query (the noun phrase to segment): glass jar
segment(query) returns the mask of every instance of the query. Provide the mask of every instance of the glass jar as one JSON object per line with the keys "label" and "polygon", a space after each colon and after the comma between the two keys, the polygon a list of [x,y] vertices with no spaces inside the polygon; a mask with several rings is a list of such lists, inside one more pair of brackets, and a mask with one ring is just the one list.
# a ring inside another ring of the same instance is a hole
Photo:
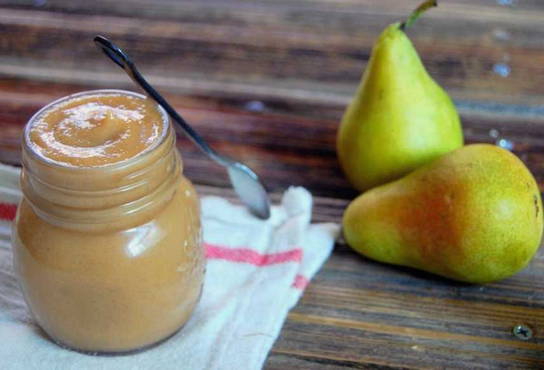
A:
{"label": "glass jar", "polygon": [[64,101],[89,94],[112,93],[144,98],[141,94],[116,90],[99,90],[72,95],[53,102],[34,115],[26,126],[23,142],[23,167],[21,178],[23,198],[19,206],[13,232],[14,266],[25,300],[36,321],[53,340],[66,347],[87,352],[124,352],[145,348],[173,335],[187,321],[201,294],[204,270],[198,199],[194,187],[182,174],[182,162],[175,145],[175,135],[166,113],[158,106],[165,126],[162,137],[148,150],[126,160],[97,167],[74,167],[51,161],[34,151],[29,138],[29,128],[41,113]]}

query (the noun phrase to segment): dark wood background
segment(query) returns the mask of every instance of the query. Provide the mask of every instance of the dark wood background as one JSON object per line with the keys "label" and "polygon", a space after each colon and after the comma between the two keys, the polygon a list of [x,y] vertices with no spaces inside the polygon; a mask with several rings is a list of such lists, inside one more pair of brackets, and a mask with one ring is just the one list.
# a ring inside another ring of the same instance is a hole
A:
{"label": "dark wood background", "polygon": [[[336,161],[334,142],[339,120],[369,58],[373,41],[387,24],[404,18],[420,1],[368,0],[217,0],[195,1],[178,0],[84,1],[56,0],[0,1],[0,161],[17,164],[20,158],[19,135],[26,120],[39,108],[54,99],[73,92],[96,88],[134,88],[125,75],[95,49],[91,39],[98,33],[107,35],[129,52],[152,83],[163,92],[216,149],[246,162],[261,175],[271,191],[277,195],[289,185],[304,185],[316,195],[314,221],[340,221],[344,207],[356,194],[342,176]],[[268,369],[414,368],[544,368],[544,251],[540,251],[529,267],[510,279],[483,286],[458,284],[415,271],[378,264],[360,257],[339,241],[331,258],[311,283],[301,301],[291,313],[266,363]],[[502,138],[513,145],[513,151],[529,166],[544,190],[544,2],[536,0],[444,0],[408,31],[429,71],[450,92],[460,110],[467,142],[493,142]],[[232,196],[225,173],[202,156],[186,139],[179,140],[187,175],[198,185],[201,193]],[[533,329],[533,337],[525,342],[511,335],[513,326],[521,323]]]}

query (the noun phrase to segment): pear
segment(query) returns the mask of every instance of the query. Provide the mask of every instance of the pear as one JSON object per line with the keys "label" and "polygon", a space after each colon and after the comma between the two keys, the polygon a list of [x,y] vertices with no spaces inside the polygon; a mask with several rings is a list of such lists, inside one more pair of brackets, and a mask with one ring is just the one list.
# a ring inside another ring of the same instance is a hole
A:
{"label": "pear", "polygon": [[377,261],[416,268],[456,280],[473,283],[486,283],[506,278],[524,268],[537,251],[542,237],[543,223],[542,201],[537,183],[525,165],[513,154],[497,146],[485,144],[472,144],[456,150],[396,181],[372,189],[356,198],[348,207],[343,216],[344,235],[348,244],[359,253]]}
{"label": "pear", "polygon": [[459,117],[454,105],[448,95],[427,73],[416,51],[404,31],[426,8],[437,4],[433,1],[428,1],[417,8],[406,22],[392,24],[384,30],[373,49],[371,57],[355,96],[345,112],[337,136],[337,150],[339,161],[347,177],[355,188],[362,191],[399,178],[426,163],[463,145],[463,136]]}

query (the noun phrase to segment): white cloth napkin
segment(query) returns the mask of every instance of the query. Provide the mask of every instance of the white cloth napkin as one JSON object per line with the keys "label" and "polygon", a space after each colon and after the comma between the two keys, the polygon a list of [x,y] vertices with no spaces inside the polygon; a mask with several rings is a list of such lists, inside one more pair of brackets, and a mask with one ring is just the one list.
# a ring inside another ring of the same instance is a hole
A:
{"label": "white cloth napkin", "polygon": [[214,369],[243,370],[260,369],[280,331],[289,310],[295,305],[307,284],[330,254],[340,226],[333,224],[311,224],[312,195],[302,187],[292,187],[285,192],[280,205],[273,207],[271,219],[264,221],[256,219],[243,208],[218,197],[205,197],[201,200],[204,239],[207,257],[207,270],[202,298],[190,320],[180,332],[159,346],[137,354],[122,356],[90,356],[60,348],[44,337],[33,322],[27,310],[13,273],[10,240],[10,227],[20,195],[18,188],[18,169],[0,164],[0,369],[49,369],[162,369]]}

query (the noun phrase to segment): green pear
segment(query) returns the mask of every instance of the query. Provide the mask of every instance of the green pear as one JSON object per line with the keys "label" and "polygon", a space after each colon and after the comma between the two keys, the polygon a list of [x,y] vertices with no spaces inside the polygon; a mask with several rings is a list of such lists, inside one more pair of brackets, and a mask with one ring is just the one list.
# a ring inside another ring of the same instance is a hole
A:
{"label": "green pear", "polygon": [[415,20],[422,11],[436,3],[427,1],[414,12],[407,22],[392,24],[384,30],[373,49],[371,57],[355,96],[345,112],[337,136],[337,150],[339,161],[346,175],[354,187],[362,191],[399,178],[419,167],[463,145],[463,136],[459,117],[454,105],[448,95],[428,74],[411,42],[403,30]]}
{"label": "green pear", "polygon": [[542,201],[537,183],[525,165],[513,154],[499,147],[486,144],[473,144],[453,151],[398,180],[372,189],[356,198],[348,207],[343,218],[344,235],[348,244],[359,253],[377,261],[416,268],[456,280],[473,283],[487,283],[508,277],[525,267],[536,252],[540,244],[543,228]]}

